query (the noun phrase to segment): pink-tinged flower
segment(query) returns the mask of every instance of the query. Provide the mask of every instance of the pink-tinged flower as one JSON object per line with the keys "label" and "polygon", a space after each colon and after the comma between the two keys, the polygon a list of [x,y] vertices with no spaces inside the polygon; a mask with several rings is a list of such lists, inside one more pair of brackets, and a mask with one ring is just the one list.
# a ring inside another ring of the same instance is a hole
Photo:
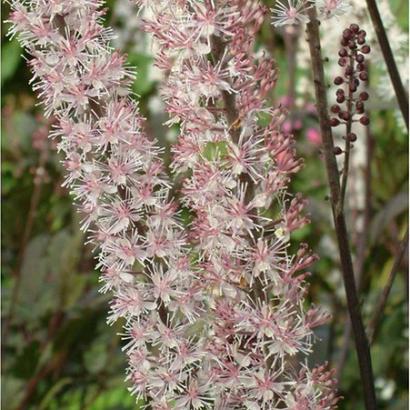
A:
{"label": "pink-tinged flower", "polygon": [[[281,132],[287,114],[283,108],[265,108],[266,96],[276,84],[275,62],[267,55],[255,55],[255,37],[268,11],[258,0],[154,1],[138,0],[138,4],[148,10],[142,27],[153,36],[158,51],[157,66],[169,71],[160,91],[172,124],[179,124],[180,137],[173,151],[172,171],[182,179],[179,204],[170,200],[171,181],[165,176],[160,148],[144,133],[143,120],[128,90],[134,74],[124,65],[124,57],[110,49],[111,30],[102,27],[101,0],[60,0],[51,2],[14,1],[11,34],[17,34],[30,55],[35,87],[46,112],[59,118],[51,137],[57,138],[69,173],[65,181],[84,215],[82,225],[98,253],[97,267],[101,269],[102,291],[114,291],[108,323],[124,317],[126,323],[122,334],[129,363],[127,374],[131,393],[147,400],[153,409],[278,409],[306,403],[307,409],[332,410],[337,402],[331,374],[320,375],[321,368],[312,371],[289,364],[289,356],[304,357],[312,351],[313,328],[323,322],[326,316],[314,308],[305,312],[306,270],[316,259],[304,244],[292,256],[290,233],[307,223],[303,210],[304,200],[291,195],[288,188],[291,176],[301,168],[301,160],[297,158],[292,135]],[[278,3],[279,23],[303,21],[302,2],[289,0],[286,5]],[[190,220],[186,235],[177,210],[182,204]]]}
{"label": "pink-tinged flower", "polygon": [[[64,185],[69,187],[82,217],[81,228],[88,232],[88,240],[97,252],[97,268],[101,269],[102,292],[113,291],[109,324],[120,318],[126,319],[123,337],[129,361],[128,380],[132,382],[131,392],[144,397],[166,396],[168,400],[158,399],[158,406],[173,400],[187,379],[188,370],[203,356],[195,343],[203,344],[201,337],[191,343],[192,331],[190,327],[204,315],[206,305],[200,280],[192,271],[186,240],[175,203],[170,200],[170,183],[165,175],[159,147],[143,131],[144,121],[131,97],[130,84],[135,75],[125,64],[125,57],[111,49],[112,31],[102,26],[102,0],[17,1],[12,1],[10,34],[17,36],[31,58],[29,64],[33,74],[33,88],[37,93],[47,115],[53,114],[57,119],[50,136],[58,141],[58,148],[65,156],[63,163],[67,171]],[[210,70],[206,77],[222,86],[225,73],[218,69],[213,77]],[[183,360],[177,371],[173,370],[178,347]],[[180,31],[180,47],[185,47],[184,32],[174,25],[176,32]],[[169,42],[178,42],[178,38],[169,38]]]}
{"label": "pink-tinged flower", "polygon": [[330,18],[334,16],[337,17],[342,15],[346,13],[351,7],[348,0],[316,0],[316,4],[318,9],[321,16],[325,18]]}
{"label": "pink-tinged flower", "polygon": [[306,132],[306,136],[309,142],[313,144],[314,145],[320,145],[322,142],[320,131],[316,128],[314,128],[310,127]]}
{"label": "pink-tinged flower", "polygon": [[287,108],[291,107],[294,103],[294,99],[290,96],[285,95],[285,96],[280,97],[279,100],[280,105],[281,105],[286,108]]}
{"label": "pink-tinged flower", "polygon": [[[306,372],[303,380],[288,362],[289,356],[308,355],[312,349],[312,328],[322,323],[327,316],[313,308],[306,313],[303,307],[305,303],[307,268],[317,258],[302,244],[295,255],[290,254],[290,234],[309,222],[302,212],[305,202],[300,196],[292,196],[288,190],[291,174],[300,170],[302,162],[296,155],[293,136],[282,131],[287,111],[281,106],[274,109],[265,107],[265,96],[276,84],[275,62],[267,56],[254,54],[255,35],[264,19],[267,10],[258,1],[236,0],[228,2],[222,0],[198,2],[160,0],[143,4],[147,9],[144,27],[151,34],[158,49],[157,65],[167,71],[166,79],[161,85],[161,91],[170,119],[167,123],[180,125],[180,134],[173,150],[172,170],[182,177],[181,201],[188,210],[191,218],[188,235],[189,244],[198,263],[189,274],[199,279],[198,289],[192,288],[192,299],[202,298],[205,303],[200,310],[187,301],[186,295],[173,295],[174,288],[162,274],[156,280],[156,294],[173,315],[178,305],[190,318],[191,332],[201,339],[195,346],[179,343],[185,349],[178,362],[180,390],[161,394],[168,396],[168,401],[156,396],[160,406],[173,402],[176,408],[255,409],[274,409],[287,408],[293,397],[300,397],[299,390],[311,385],[312,389],[307,408],[331,409],[336,406],[321,407],[321,387],[312,385]],[[290,12],[284,20],[303,21],[306,3],[289,1]],[[162,329],[160,336],[164,343],[177,347],[178,334],[167,327]],[[323,393],[323,397],[334,397],[332,389]],[[261,117],[268,121],[267,127],[260,124]],[[170,43],[169,33],[175,36]],[[187,356],[190,364],[182,359]]]}
{"label": "pink-tinged flower", "polygon": [[303,23],[307,21],[307,17],[305,13],[306,10],[309,6],[310,0],[277,0],[272,11],[273,16],[272,21],[275,26],[290,25]]}

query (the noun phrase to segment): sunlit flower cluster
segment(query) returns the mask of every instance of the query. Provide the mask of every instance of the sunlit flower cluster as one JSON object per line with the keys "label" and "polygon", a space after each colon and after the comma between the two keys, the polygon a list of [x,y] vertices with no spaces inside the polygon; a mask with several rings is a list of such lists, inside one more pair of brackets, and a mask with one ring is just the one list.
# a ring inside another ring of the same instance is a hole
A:
{"label": "sunlit flower cluster", "polygon": [[274,26],[295,25],[306,22],[307,21],[306,10],[311,7],[316,7],[321,19],[328,19],[332,17],[338,17],[344,15],[350,8],[349,0],[277,0],[272,10],[273,15],[272,19]]}
{"label": "sunlit flower cluster", "polygon": [[[144,121],[128,91],[134,75],[126,66],[124,56],[110,48],[111,30],[103,27],[101,0],[52,0],[48,1],[16,1],[12,3],[11,34],[17,34],[30,56],[34,87],[47,113],[56,117],[56,126],[52,133],[65,157],[66,181],[83,216],[82,229],[89,232],[89,241],[98,249],[97,266],[101,269],[102,291],[113,291],[109,324],[122,317],[126,322],[122,336],[129,363],[127,374],[132,393],[145,399],[149,408],[157,410],[174,409],[331,409],[337,406],[333,375],[322,366],[309,371],[303,358],[312,351],[313,329],[327,320],[327,315],[315,307],[304,309],[307,269],[316,258],[303,243],[293,255],[289,250],[291,234],[309,222],[303,213],[305,201],[300,195],[292,196],[288,190],[291,175],[301,169],[302,161],[296,157],[293,136],[280,132],[287,113],[283,108],[266,108],[265,99],[276,83],[276,65],[269,56],[254,54],[255,35],[268,12],[257,0],[222,0],[136,1],[142,9],[144,29],[153,35],[157,47],[156,64],[168,76],[160,91],[172,124],[179,124],[180,134],[173,150],[172,174],[183,183],[174,202],[170,197],[172,181],[167,178],[158,147],[144,132]],[[179,215],[181,208],[190,220],[187,228]]]}
{"label": "sunlit flower cluster", "polygon": [[[145,395],[155,389],[157,395],[167,396],[174,391],[181,391],[183,368],[202,359],[197,348],[190,357],[192,349],[189,337],[180,343],[181,336],[200,314],[203,296],[184,249],[186,237],[178,217],[176,204],[169,200],[170,183],[165,175],[159,149],[144,131],[144,120],[139,113],[137,105],[130,97],[129,86],[134,76],[124,63],[124,57],[109,47],[112,31],[102,26],[102,2],[81,0],[12,2],[11,34],[18,34],[19,39],[32,58],[29,63],[33,73],[33,85],[47,113],[55,116],[55,128],[50,135],[59,141],[58,149],[64,153],[64,165],[67,171],[65,185],[70,188],[82,216],[82,229],[89,232],[89,241],[98,249],[97,266],[101,271],[102,291],[113,291],[109,320],[110,324],[121,317],[126,319],[124,338],[131,367],[139,370],[130,372],[134,392]],[[166,321],[172,317],[178,328],[169,328]],[[169,372],[175,372],[175,379],[167,379]],[[181,355],[181,350],[187,352],[184,359]]]}
{"label": "sunlit flower cluster", "polygon": [[143,7],[143,28],[153,36],[158,51],[156,61],[167,77],[160,90],[170,118],[168,124],[178,124],[180,128],[178,139],[173,148],[172,172],[182,180],[181,202],[189,212],[192,220],[188,232],[193,253],[198,261],[198,273],[207,303],[207,324],[195,329],[204,349],[201,361],[188,372],[195,375],[183,394],[190,395],[193,388],[198,393],[196,405],[187,398],[183,408],[248,409],[333,409],[337,402],[331,375],[320,368],[327,381],[322,383],[300,362],[312,349],[312,329],[325,321],[328,316],[315,307],[305,312],[303,307],[306,290],[306,270],[315,259],[303,243],[294,256],[289,251],[291,233],[309,222],[303,214],[304,200],[301,196],[292,197],[288,190],[291,175],[301,168],[302,162],[296,157],[292,135],[280,132],[287,113],[283,108],[270,108],[265,106],[266,95],[275,87],[277,74],[275,62],[267,55],[257,56],[254,52],[255,35],[268,12],[258,1],[182,1],[177,3],[165,0],[154,2],[139,2]]}

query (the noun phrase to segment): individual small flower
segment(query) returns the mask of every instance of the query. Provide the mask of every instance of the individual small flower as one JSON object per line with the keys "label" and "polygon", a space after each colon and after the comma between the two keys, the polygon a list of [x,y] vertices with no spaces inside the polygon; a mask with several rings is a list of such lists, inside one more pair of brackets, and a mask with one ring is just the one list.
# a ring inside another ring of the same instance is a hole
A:
{"label": "individual small flower", "polygon": [[320,145],[322,142],[320,131],[317,128],[311,127],[306,131],[306,136],[309,142],[314,145]]}
{"label": "individual small flower", "polygon": [[319,11],[320,15],[325,18],[337,17],[345,14],[351,7],[351,6],[348,0],[316,0],[316,5]]}
{"label": "individual small flower", "polygon": [[272,10],[272,21],[275,26],[293,25],[303,23],[307,21],[308,19],[305,13],[306,9],[312,6],[309,4],[311,0],[277,0],[273,9]]}

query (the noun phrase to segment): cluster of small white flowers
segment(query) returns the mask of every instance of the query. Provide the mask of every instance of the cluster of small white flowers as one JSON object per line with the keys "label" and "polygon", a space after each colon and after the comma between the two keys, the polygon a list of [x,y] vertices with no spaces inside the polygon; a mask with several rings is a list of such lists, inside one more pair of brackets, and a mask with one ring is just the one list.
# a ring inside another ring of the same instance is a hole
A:
{"label": "cluster of small white flowers", "polygon": [[303,244],[295,256],[288,254],[291,233],[308,222],[302,212],[304,202],[299,195],[293,198],[288,191],[290,176],[301,168],[301,162],[296,158],[292,136],[281,133],[281,125],[286,116],[283,109],[264,108],[265,97],[276,84],[275,62],[265,55],[258,59],[254,51],[255,35],[265,18],[266,10],[259,2],[246,0],[180,1],[159,0],[155,2],[139,1],[140,6],[145,7],[143,28],[153,35],[158,50],[156,63],[168,76],[160,90],[170,117],[169,124],[179,124],[180,132],[177,143],[173,148],[173,172],[183,180],[181,200],[193,217],[188,236],[201,268],[198,272],[207,301],[207,324],[196,332],[203,337],[205,354],[187,389],[182,408],[249,409],[330,409],[336,406],[337,398],[334,393],[331,375],[323,370],[328,384],[315,380],[315,371],[311,372],[293,361],[296,356],[310,353],[312,345],[312,329],[327,318],[319,309],[312,308],[306,313],[303,306],[306,289],[305,270],[315,258]]}
{"label": "cluster of small white flowers", "polygon": [[68,172],[65,183],[71,190],[83,218],[82,229],[89,231],[89,240],[99,250],[97,267],[101,270],[102,292],[112,291],[114,295],[111,305],[109,324],[121,317],[126,319],[124,338],[130,363],[128,377],[132,382],[132,391],[142,396],[175,397],[173,392],[180,392],[184,381],[188,376],[183,370],[201,359],[200,349],[191,349],[190,335],[184,336],[198,316],[202,298],[195,274],[190,271],[190,265],[185,248],[186,237],[177,216],[177,205],[168,199],[170,185],[163,168],[159,150],[143,131],[144,121],[130,95],[129,87],[134,75],[124,64],[125,58],[110,48],[111,30],[103,28],[101,18],[104,13],[101,8],[103,2],[82,0],[14,1],[12,6],[10,35],[16,34],[31,58],[29,62],[33,75],[33,84],[47,114],[55,116],[57,124],[51,135],[59,141],[59,150],[65,154],[64,166]]}
{"label": "cluster of small white flowers", "polygon": [[59,142],[59,149],[65,154],[66,180],[83,215],[82,229],[89,231],[89,240],[99,249],[97,266],[102,270],[103,291],[113,291],[109,324],[122,316],[126,321],[123,337],[129,360],[128,377],[132,393],[146,400],[149,407],[156,410],[183,409],[333,409],[337,403],[332,375],[323,366],[309,371],[297,355],[311,352],[313,329],[328,317],[315,307],[304,312],[306,268],[316,259],[303,243],[293,257],[288,252],[291,233],[308,222],[302,213],[304,201],[298,196],[292,198],[287,189],[291,174],[300,170],[301,161],[296,158],[292,136],[280,132],[285,113],[282,109],[263,108],[265,98],[276,82],[275,64],[267,55],[257,59],[253,51],[255,34],[264,20],[266,9],[256,0],[179,0],[137,1],[148,11],[144,29],[154,34],[158,46],[157,65],[169,75],[162,91],[172,123],[180,124],[180,136],[174,150],[173,171],[184,178],[181,203],[193,218],[187,236],[178,216],[178,204],[169,199],[171,183],[166,178],[159,150],[143,131],[144,121],[130,95],[129,87],[134,75],[124,64],[124,57],[110,48],[112,32],[102,26],[102,0],[25,0],[12,2],[11,33],[17,35],[31,57],[34,87],[48,115],[55,115],[58,124],[52,134]]}
{"label": "cluster of small white flowers", "polygon": [[350,8],[350,2],[347,0],[277,0],[272,11],[273,16],[272,19],[274,26],[294,25],[306,22],[307,18],[306,12],[309,7],[316,7],[319,14],[319,18],[323,20],[335,17],[337,18],[345,14]]}

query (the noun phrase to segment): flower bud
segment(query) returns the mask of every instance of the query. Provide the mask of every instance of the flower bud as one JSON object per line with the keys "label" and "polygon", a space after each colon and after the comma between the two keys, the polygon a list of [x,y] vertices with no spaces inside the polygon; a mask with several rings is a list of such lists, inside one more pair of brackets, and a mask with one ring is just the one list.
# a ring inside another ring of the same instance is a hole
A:
{"label": "flower bud", "polygon": [[337,85],[341,85],[344,81],[342,77],[339,76],[334,79],[334,84]]}
{"label": "flower bud", "polygon": [[363,45],[360,50],[363,54],[367,54],[369,53],[371,49],[370,50],[370,46],[366,45]]}
{"label": "flower bud", "polygon": [[365,59],[364,55],[361,54],[357,54],[356,58],[355,58],[358,63],[363,63]]}
{"label": "flower bud", "polygon": [[331,118],[330,121],[330,126],[333,127],[337,127],[340,123],[340,121],[336,118]]}
{"label": "flower bud", "polygon": [[364,92],[361,92],[359,96],[360,100],[365,101],[367,101],[369,99],[369,95],[366,91],[362,91]]}
{"label": "flower bud", "polygon": [[368,74],[364,71],[360,73],[359,76],[360,80],[365,81],[369,80],[368,79]]}
{"label": "flower bud", "polygon": [[338,53],[340,57],[346,57],[348,56],[348,52],[345,48],[341,48]]}
{"label": "flower bud", "polygon": [[349,29],[345,29],[342,34],[344,39],[350,40],[353,36],[353,34],[351,30]]}
{"label": "flower bud", "polygon": [[347,135],[347,139],[351,142],[355,142],[357,139],[357,135],[354,133],[350,133]]}
{"label": "flower bud", "polygon": [[365,115],[360,118],[360,123],[365,126],[369,125],[370,121],[368,116]]}
{"label": "flower bud", "polygon": [[335,104],[331,106],[331,112],[335,113],[335,114],[339,113],[341,109],[339,105],[337,104]]}

